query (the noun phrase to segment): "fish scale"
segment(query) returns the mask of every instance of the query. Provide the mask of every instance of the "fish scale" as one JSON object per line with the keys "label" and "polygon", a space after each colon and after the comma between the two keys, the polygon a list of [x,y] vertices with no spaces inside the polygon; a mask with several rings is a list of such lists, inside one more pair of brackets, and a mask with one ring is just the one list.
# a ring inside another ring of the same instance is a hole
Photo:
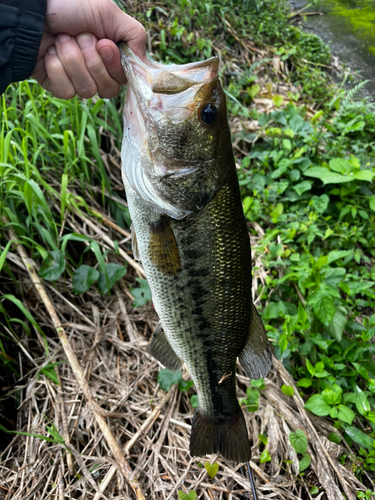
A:
{"label": "fish scale", "polygon": [[[243,212],[226,115],[225,96],[217,80],[217,60],[179,66],[164,66],[150,61],[147,66],[123,46],[122,61],[128,81],[128,95],[124,110],[124,138],[122,151],[123,175],[129,209],[132,218],[133,242],[140,257],[149,283],[155,308],[161,322],[151,342],[151,353],[170,370],[177,370],[185,363],[192,377],[198,394],[199,406],[193,418],[190,449],[192,455],[220,452],[226,458],[240,462],[250,460],[250,446],[245,421],[236,396],[236,364],[238,358],[246,374],[255,379],[266,375],[271,365],[271,353],[262,323],[251,301],[251,255],[249,237]],[[200,115],[206,102],[210,103],[210,122],[207,126]],[[181,111],[171,110],[170,102],[176,103],[179,96]],[[175,76],[171,79],[164,79],[169,70]],[[157,88],[158,96],[152,93],[152,88]],[[187,136],[185,147],[179,147]],[[219,114],[213,121],[212,112]]]}

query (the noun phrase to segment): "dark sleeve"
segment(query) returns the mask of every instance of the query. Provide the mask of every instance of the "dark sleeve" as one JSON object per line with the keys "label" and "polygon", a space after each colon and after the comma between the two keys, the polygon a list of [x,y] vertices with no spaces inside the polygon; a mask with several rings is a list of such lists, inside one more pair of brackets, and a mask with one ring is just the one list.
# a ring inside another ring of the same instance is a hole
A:
{"label": "dark sleeve", "polygon": [[46,0],[0,0],[0,94],[2,94],[8,85],[12,82],[20,81],[29,77],[32,73],[35,67],[43,30],[45,13]]}

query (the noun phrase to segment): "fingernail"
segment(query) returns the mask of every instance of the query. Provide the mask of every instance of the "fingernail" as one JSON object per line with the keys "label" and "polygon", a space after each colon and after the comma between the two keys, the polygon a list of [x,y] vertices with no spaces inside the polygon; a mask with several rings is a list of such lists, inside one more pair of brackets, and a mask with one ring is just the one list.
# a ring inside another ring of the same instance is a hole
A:
{"label": "fingernail", "polygon": [[107,60],[112,58],[114,54],[112,48],[108,46],[106,46],[99,49],[99,53],[103,59]]}
{"label": "fingernail", "polygon": [[55,46],[51,46],[47,49],[49,50],[47,51],[49,55],[54,55],[56,54],[56,50]]}
{"label": "fingernail", "polygon": [[93,39],[91,35],[85,34],[83,34],[76,37],[77,42],[80,48],[86,48],[92,45]]}
{"label": "fingernail", "polygon": [[63,33],[59,33],[61,34],[58,34],[56,39],[59,43],[63,43],[71,39],[72,38],[69,34]]}

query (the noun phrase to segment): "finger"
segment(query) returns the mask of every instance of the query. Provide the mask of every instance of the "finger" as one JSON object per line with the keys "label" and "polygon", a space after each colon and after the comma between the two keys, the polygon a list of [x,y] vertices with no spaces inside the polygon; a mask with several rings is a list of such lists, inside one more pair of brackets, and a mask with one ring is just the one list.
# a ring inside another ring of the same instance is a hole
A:
{"label": "finger", "polygon": [[68,34],[61,33],[56,36],[56,46],[57,54],[78,95],[84,98],[89,98],[95,95],[97,91],[97,85],[87,69],[85,60],[81,50],[75,39]]}
{"label": "finger", "polygon": [[97,49],[99,53],[102,58],[108,72],[111,76],[114,79],[122,85],[127,83],[125,75],[122,68],[119,49],[115,43],[107,39],[103,39],[97,42]]}
{"label": "finger", "polygon": [[45,55],[44,60],[46,73],[46,77],[42,83],[41,82],[42,87],[51,92],[56,97],[63,99],[70,99],[76,95],[76,91],[57,54],[56,48],[51,45]]}
{"label": "finger", "polygon": [[[83,33],[76,36],[76,41],[82,52],[86,65],[87,69],[94,81],[97,87],[97,90],[100,96],[106,98],[111,98],[118,94],[120,87],[119,83],[115,77],[113,79],[97,49],[97,40],[95,36],[90,33]],[[108,50],[112,50],[111,46]]]}

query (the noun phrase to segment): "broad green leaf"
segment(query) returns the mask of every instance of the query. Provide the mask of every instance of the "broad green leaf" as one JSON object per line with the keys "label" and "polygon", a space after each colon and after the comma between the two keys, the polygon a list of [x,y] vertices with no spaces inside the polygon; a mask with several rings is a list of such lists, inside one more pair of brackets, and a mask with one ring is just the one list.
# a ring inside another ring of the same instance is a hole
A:
{"label": "broad green leaf", "polygon": [[332,405],[336,405],[340,403],[342,395],[342,388],[336,385],[333,385],[332,388],[328,388],[323,390],[321,394],[322,397],[327,404]]}
{"label": "broad green leaf", "polygon": [[357,410],[360,414],[364,416],[367,412],[371,411],[371,408],[366,396],[366,394],[358,387],[356,387],[355,396],[355,402]]}
{"label": "broad green leaf", "polygon": [[373,423],[375,422],[375,412],[373,411],[366,411],[364,415],[366,419]]}
{"label": "broad green leaf", "polygon": [[134,299],[133,306],[135,307],[139,307],[144,305],[152,299],[151,291],[147,280],[146,279],[136,278],[136,281],[140,284],[140,288],[135,288],[131,287],[130,290]]}
{"label": "broad green leaf", "polygon": [[196,500],[197,495],[195,491],[193,490],[188,494],[187,494],[181,490],[178,491],[178,496],[180,500]]}
{"label": "broad green leaf", "polygon": [[260,390],[264,390],[265,389],[265,385],[264,380],[261,376],[259,379],[255,380],[251,380],[251,386],[256,389]]}
{"label": "broad green leaf", "polygon": [[306,367],[311,375],[314,376],[316,372],[316,370],[314,366],[313,366],[308,358],[306,358]]}
{"label": "broad green leaf", "polygon": [[258,434],[258,438],[265,446],[268,442],[268,438],[265,435],[261,434]]}
{"label": "broad green leaf", "polygon": [[375,173],[368,170],[362,170],[354,174],[354,178],[357,180],[368,181],[366,182],[371,182],[373,178],[375,175]]}
{"label": "broad green leaf", "polygon": [[281,317],[280,315],[284,315],[287,314],[287,310],[284,303],[281,301],[277,302],[271,302],[267,305],[263,311],[262,316],[263,320],[275,319]]}
{"label": "broad green leaf", "polygon": [[310,190],[313,184],[313,182],[309,181],[304,181],[294,186],[293,188],[299,196],[303,194],[305,192]]}
{"label": "broad green leaf", "polygon": [[219,464],[215,462],[215,463],[211,465],[210,463],[206,461],[204,465],[207,472],[207,473],[211,479],[213,479],[217,473],[219,468]]}
{"label": "broad green leaf", "polygon": [[305,454],[302,458],[299,463],[299,471],[301,472],[308,468],[310,466],[311,462],[311,457],[309,454]]}
{"label": "broad green leaf", "polygon": [[338,406],[338,414],[337,418],[342,421],[351,425],[352,422],[355,416],[355,413],[349,408],[341,404],[339,405]]}
{"label": "broad green leaf", "polygon": [[307,448],[307,438],[303,430],[297,429],[296,432],[290,432],[289,436],[289,440],[291,444],[297,453],[303,454],[306,452]]}
{"label": "broad green leaf", "polygon": [[369,206],[371,210],[375,211],[375,195],[374,195],[369,198]]}
{"label": "broad green leaf", "polygon": [[332,267],[328,268],[324,276],[324,282],[332,286],[335,286],[342,282],[346,273],[346,269],[342,267],[340,267],[330,268]]}
{"label": "broad green leaf", "polygon": [[312,384],[312,380],[307,378],[303,378],[299,380],[297,384],[298,387],[303,387],[307,388],[311,386]]}
{"label": "broad green leaf", "polygon": [[332,419],[336,419],[338,416],[338,411],[337,407],[333,407],[333,409],[332,407],[329,414]]}
{"label": "broad green leaf", "polygon": [[273,103],[274,101],[275,106],[279,108],[283,104],[284,100],[283,96],[279,95],[275,95],[273,98]]}
{"label": "broad green leaf", "polygon": [[339,251],[333,250],[328,255],[328,264],[330,264],[335,261],[339,259],[343,259],[354,253],[353,250],[337,250]]}
{"label": "broad green leaf", "polygon": [[346,434],[355,442],[364,448],[371,450],[375,444],[375,440],[357,428],[353,426],[349,427],[345,427],[344,430],[345,434]]}
{"label": "broad green leaf", "polygon": [[43,264],[39,272],[39,275],[46,280],[50,281],[54,281],[60,278],[65,269],[66,262],[65,257],[65,252],[56,250],[49,253],[47,258]]}
{"label": "broad green leaf", "polygon": [[106,272],[100,270],[100,274],[98,284],[98,288],[100,293],[104,295],[109,292],[117,281],[123,277],[126,273],[127,269],[126,265],[121,265],[114,263],[105,264]]}
{"label": "broad green leaf", "polygon": [[182,372],[180,371],[173,372],[167,369],[163,369],[158,372],[157,380],[159,384],[161,389],[165,391],[169,391],[174,384],[178,384],[182,379]]}
{"label": "broad green leaf", "polygon": [[330,169],[341,174],[350,172],[352,170],[352,166],[348,160],[341,158],[334,158],[329,161],[329,165]]}
{"label": "broad green leaf", "polygon": [[329,440],[337,444],[339,444],[341,441],[341,439],[339,435],[333,432],[331,432],[328,437]]}
{"label": "broad green leaf", "polygon": [[354,181],[354,176],[346,176],[342,175],[332,172],[327,169],[323,167],[313,167],[309,169],[307,169],[303,175],[317,178],[322,181],[324,185],[328,184],[345,183]]}
{"label": "broad green leaf", "polygon": [[100,275],[99,271],[91,266],[83,265],[76,269],[73,277],[72,282],[73,291],[75,294],[84,293],[89,290],[92,284],[98,280]]}
{"label": "broad green leaf", "polygon": [[367,370],[360,363],[352,362],[353,365],[357,371],[365,380],[369,380],[369,374]]}
{"label": "broad green leaf", "polygon": [[294,388],[291,386],[286,386],[284,383],[281,388],[282,392],[286,395],[289,396],[293,396],[294,394]]}
{"label": "broad green leaf", "polygon": [[190,399],[191,404],[193,408],[197,408],[199,404],[198,396],[196,395],[192,395]]}
{"label": "broad green leaf", "polygon": [[332,296],[319,292],[318,293],[316,299],[313,304],[313,310],[317,317],[324,325],[328,326],[332,320],[334,316],[336,311],[333,302]]}
{"label": "broad green leaf", "polygon": [[188,389],[194,385],[194,382],[191,380],[185,380],[181,379],[178,384],[178,386],[179,390],[183,392],[188,390]]}
{"label": "broad green leaf", "polygon": [[247,87],[247,91],[249,95],[252,99],[260,92],[260,85],[256,84],[255,84],[248,88]]}
{"label": "broad green leaf", "polygon": [[260,457],[260,463],[264,463],[270,461],[271,461],[271,457],[268,450],[263,450]]}
{"label": "broad green leaf", "polygon": [[331,407],[326,403],[321,395],[317,394],[310,397],[304,407],[313,413],[319,416],[325,416],[329,415]]}
{"label": "broad green leaf", "polygon": [[310,494],[313,495],[318,493],[319,492],[319,488],[317,486],[313,486],[310,490]]}
{"label": "broad green leaf", "polygon": [[311,198],[311,202],[310,202],[316,211],[320,214],[324,213],[328,207],[329,201],[330,200],[328,195],[324,194],[320,196],[316,196],[316,195]]}
{"label": "broad green leaf", "polygon": [[343,314],[343,313],[338,310],[336,310],[334,316],[332,320],[329,324],[327,328],[329,332],[339,343],[342,339],[342,335],[344,331],[347,322],[346,318]]}

